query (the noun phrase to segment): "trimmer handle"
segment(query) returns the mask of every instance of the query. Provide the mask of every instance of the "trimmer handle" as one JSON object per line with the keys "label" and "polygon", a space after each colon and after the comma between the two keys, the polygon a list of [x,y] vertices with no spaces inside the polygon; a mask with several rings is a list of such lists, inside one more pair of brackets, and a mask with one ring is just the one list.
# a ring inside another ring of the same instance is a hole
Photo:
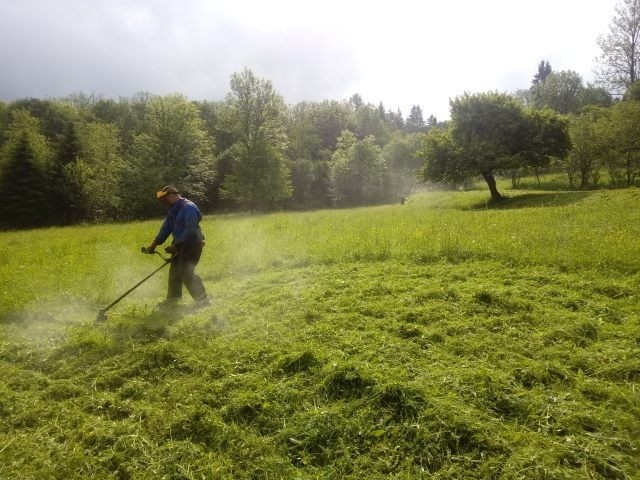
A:
{"label": "trimmer handle", "polygon": [[140,248],[142,253],[151,255],[156,254],[166,262],[168,263],[172,261],[176,256],[177,258],[177,254],[172,255],[171,257],[167,257],[162,254],[158,251],[154,249],[153,251],[149,251],[148,252],[147,247],[144,246]]}

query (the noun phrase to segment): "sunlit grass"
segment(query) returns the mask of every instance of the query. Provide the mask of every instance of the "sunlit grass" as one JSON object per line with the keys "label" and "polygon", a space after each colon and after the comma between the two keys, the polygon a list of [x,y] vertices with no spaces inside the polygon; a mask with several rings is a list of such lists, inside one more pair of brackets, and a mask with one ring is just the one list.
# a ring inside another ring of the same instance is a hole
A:
{"label": "sunlit grass", "polygon": [[507,201],[491,205],[484,191],[423,193],[403,205],[297,213],[208,216],[203,223],[208,243],[199,270],[213,299],[213,308],[190,311],[188,297],[181,308],[167,312],[154,307],[165,291],[166,271],[158,274],[111,310],[105,323],[95,324],[97,310],[156,268],[162,260],[138,252],[155,234],[160,221],[0,233],[2,287],[0,291],[0,478],[222,478],[227,479],[284,478],[373,479],[394,478],[563,478],[624,479],[637,477],[640,410],[639,304],[640,192],[632,190],[594,192],[530,192],[506,190]]}
{"label": "sunlit grass", "polygon": [[524,265],[533,264],[560,265],[568,269],[600,268],[626,270],[637,270],[640,260],[637,244],[631,241],[640,232],[640,211],[632,206],[640,203],[640,191],[630,190],[623,192],[547,192],[532,194],[510,192],[510,196],[503,205],[487,205],[484,192],[435,193],[414,197],[405,206],[395,205],[370,208],[236,218],[232,221],[224,218],[216,219],[206,227],[211,247],[213,269],[222,273],[227,269],[258,269],[276,265],[290,266],[358,260],[400,259],[410,261],[430,261],[436,259],[495,258]]}

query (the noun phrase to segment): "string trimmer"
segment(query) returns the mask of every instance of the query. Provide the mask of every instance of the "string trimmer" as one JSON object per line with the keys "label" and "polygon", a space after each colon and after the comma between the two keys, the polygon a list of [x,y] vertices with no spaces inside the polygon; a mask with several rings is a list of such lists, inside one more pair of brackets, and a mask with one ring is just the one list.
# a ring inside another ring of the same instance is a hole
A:
{"label": "string trimmer", "polygon": [[[163,256],[160,252],[154,251],[148,253],[156,253],[163,259],[164,263],[159,267],[144,278],[128,290],[121,295],[107,306],[99,310],[96,320],[98,322],[102,322],[107,320],[106,312],[118,303],[142,284],[171,262],[176,256],[168,257]],[[142,247],[142,252],[147,253],[146,247]]]}

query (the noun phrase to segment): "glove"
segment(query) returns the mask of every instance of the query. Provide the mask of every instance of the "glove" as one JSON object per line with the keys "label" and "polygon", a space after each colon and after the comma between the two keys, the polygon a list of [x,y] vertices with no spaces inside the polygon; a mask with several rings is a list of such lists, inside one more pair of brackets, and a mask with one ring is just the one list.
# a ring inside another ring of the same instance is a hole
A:
{"label": "glove", "polygon": [[144,245],[141,249],[141,252],[147,254],[154,254],[155,252],[155,247],[144,247]]}
{"label": "glove", "polygon": [[178,246],[174,244],[166,247],[165,246],[165,251],[166,253],[174,255],[175,254],[178,252]]}

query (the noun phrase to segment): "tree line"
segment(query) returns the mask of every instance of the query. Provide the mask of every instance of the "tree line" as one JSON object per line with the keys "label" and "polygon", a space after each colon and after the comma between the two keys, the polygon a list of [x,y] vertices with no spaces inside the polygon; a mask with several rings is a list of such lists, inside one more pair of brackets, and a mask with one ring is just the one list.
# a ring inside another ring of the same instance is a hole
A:
{"label": "tree line", "polygon": [[0,187],[5,202],[0,217],[0,227],[16,228],[151,217],[159,214],[153,191],[172,183],[207,212],[242,210],[304,209],[362,205],[397,200],[412,190],[417,180],[454,188],[478,176],[486,181],[493,199],[502,197],[496,186],[496,176],[508,176],[516,186],[523,174],[537,175],[550,168],[564,170],[571,185],[582,188],[598,185],[604,172],[615,186],[635,185],[640,171],[640,86],[637,80],[640,38],[640,11],[638,0],[625,0],[618,5],[610,33],[597,41],[602,49],[599,85],[586,84],[575,71],[554,72],[548,61],[542,60],[529,88],[509,93],[489,92],[463,95],[451,100],[451,119],[441,123],[431,115],[425,122],[420,105],[414,105],[408,115],[366,102],[357,94],[344,101],[303,102],[288,106],[269,80],[256,77],[249,68],[231,75],[229,95],[222,101],[193,101],[180,94],[160,96],[142,93],[116,100],[79,93],[58,99],[27,98],[8,103],[0,102]]}
{"label": "tree line", "polygon": [[159,96],[143,93],[117,100],[82,94],[56,99],[29,98],[0,104],[0,185],[5,203],[0,219],[5,228],[71,224],[75,222],[143,218],[159,214],[153,193],[165,184],[175,184],[187,196],[198,202],[205,211],[300,209],[358,205],[398,198],[414,184],[419,161],[413,157],[417,136],[429,129],[418,104],[405,119],[400,112],[364,102],[358,94],[345,101],[303,102],[289,107],[267,79],[258,78],[248,69],[231,75],[229,95],[222,101],[191,101],[179,94]]}

